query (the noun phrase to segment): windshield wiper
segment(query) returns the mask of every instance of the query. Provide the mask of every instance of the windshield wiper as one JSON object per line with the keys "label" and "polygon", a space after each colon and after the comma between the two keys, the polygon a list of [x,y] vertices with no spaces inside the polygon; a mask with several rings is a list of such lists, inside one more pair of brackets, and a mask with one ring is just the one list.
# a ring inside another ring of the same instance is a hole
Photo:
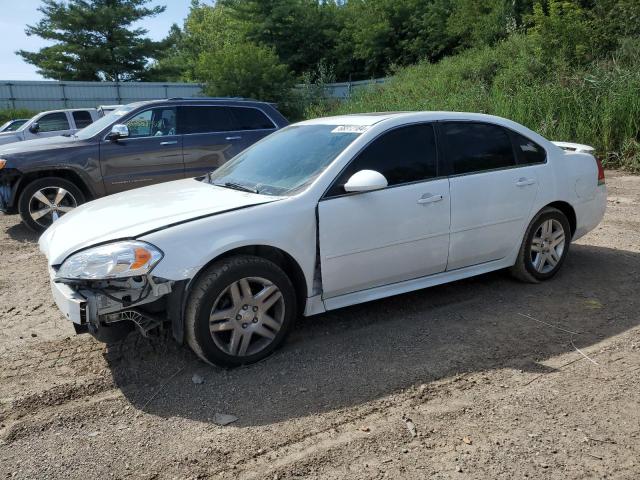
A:
{"label": "windshield wiper", "polygon": [[224,184],[214,183],[214,185],[221,186],[237,190],[242,191],[258,194],[259,192],[257,189],[248,187],[237,183],[231,182],[225,182]]}

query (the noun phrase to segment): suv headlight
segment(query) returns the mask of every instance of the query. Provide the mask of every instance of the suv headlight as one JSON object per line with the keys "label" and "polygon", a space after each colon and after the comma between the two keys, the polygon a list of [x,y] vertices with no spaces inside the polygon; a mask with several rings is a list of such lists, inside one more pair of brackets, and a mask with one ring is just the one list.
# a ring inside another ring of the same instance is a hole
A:
{"label": "suv headlight", "polygon": [[148,243],[139,241],[120,241],[113,243],[91,248],[72,255],[65,260],[56,274],[56,278],[63,279],[75,279],[100,280],[126,278],[142,275],[149,273],[162,258],[163,254],[158,248]]}

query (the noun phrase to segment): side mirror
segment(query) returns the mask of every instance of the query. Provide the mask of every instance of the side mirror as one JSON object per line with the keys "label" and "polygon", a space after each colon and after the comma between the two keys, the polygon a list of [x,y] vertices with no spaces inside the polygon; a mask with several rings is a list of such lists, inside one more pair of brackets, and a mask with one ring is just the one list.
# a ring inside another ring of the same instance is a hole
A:
{"label": "side mirror", "polygon": [[116,124],[112,126],[111,131],[108,136],[108,139],[116,141],[116,140],[129,137],[129,131],[127,126],[123,124]]}
{"label": "side mirror", "polygon": [[388,186],[388,180],[380,173],[373,170],[361,170],[352,175],[344,186],[344,190],[347,192],[362,192],[382,189]]}
{"label": "side mirror", "polygon": [[29,131],[32,133],[36,134],[39,132],[40,128],[39,123],[37,122],[33,122],[29,127]]}

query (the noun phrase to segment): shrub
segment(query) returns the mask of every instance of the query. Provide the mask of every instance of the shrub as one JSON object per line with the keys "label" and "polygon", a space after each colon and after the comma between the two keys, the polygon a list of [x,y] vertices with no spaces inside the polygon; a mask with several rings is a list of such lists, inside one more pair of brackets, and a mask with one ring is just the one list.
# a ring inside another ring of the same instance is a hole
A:
{"label": "shrub", "polygon": [[7,121],[12,119],[25,118],[30,118],[35,115],[36,112],[31,111],[26,109],[2,109],[0,112],[0,125],[5,123]]}

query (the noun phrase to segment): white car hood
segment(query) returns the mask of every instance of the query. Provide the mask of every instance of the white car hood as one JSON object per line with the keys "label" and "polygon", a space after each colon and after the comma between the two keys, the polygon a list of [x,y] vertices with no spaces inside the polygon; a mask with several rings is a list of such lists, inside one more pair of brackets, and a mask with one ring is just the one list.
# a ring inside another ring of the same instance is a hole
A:
{"label": "white car hood", "polygon": [[194,179],[185,179],[137,189],[105,197],[85,204],[63,216],[44,232],[39,241],[41,251],[47,256],[50,265],[57,265],[63,262],[70,254],[93,245],[119,239],[134,238],[150,231],[202,217],[240,208],[278,200],[282,197],[260,195],[211,185]]}

